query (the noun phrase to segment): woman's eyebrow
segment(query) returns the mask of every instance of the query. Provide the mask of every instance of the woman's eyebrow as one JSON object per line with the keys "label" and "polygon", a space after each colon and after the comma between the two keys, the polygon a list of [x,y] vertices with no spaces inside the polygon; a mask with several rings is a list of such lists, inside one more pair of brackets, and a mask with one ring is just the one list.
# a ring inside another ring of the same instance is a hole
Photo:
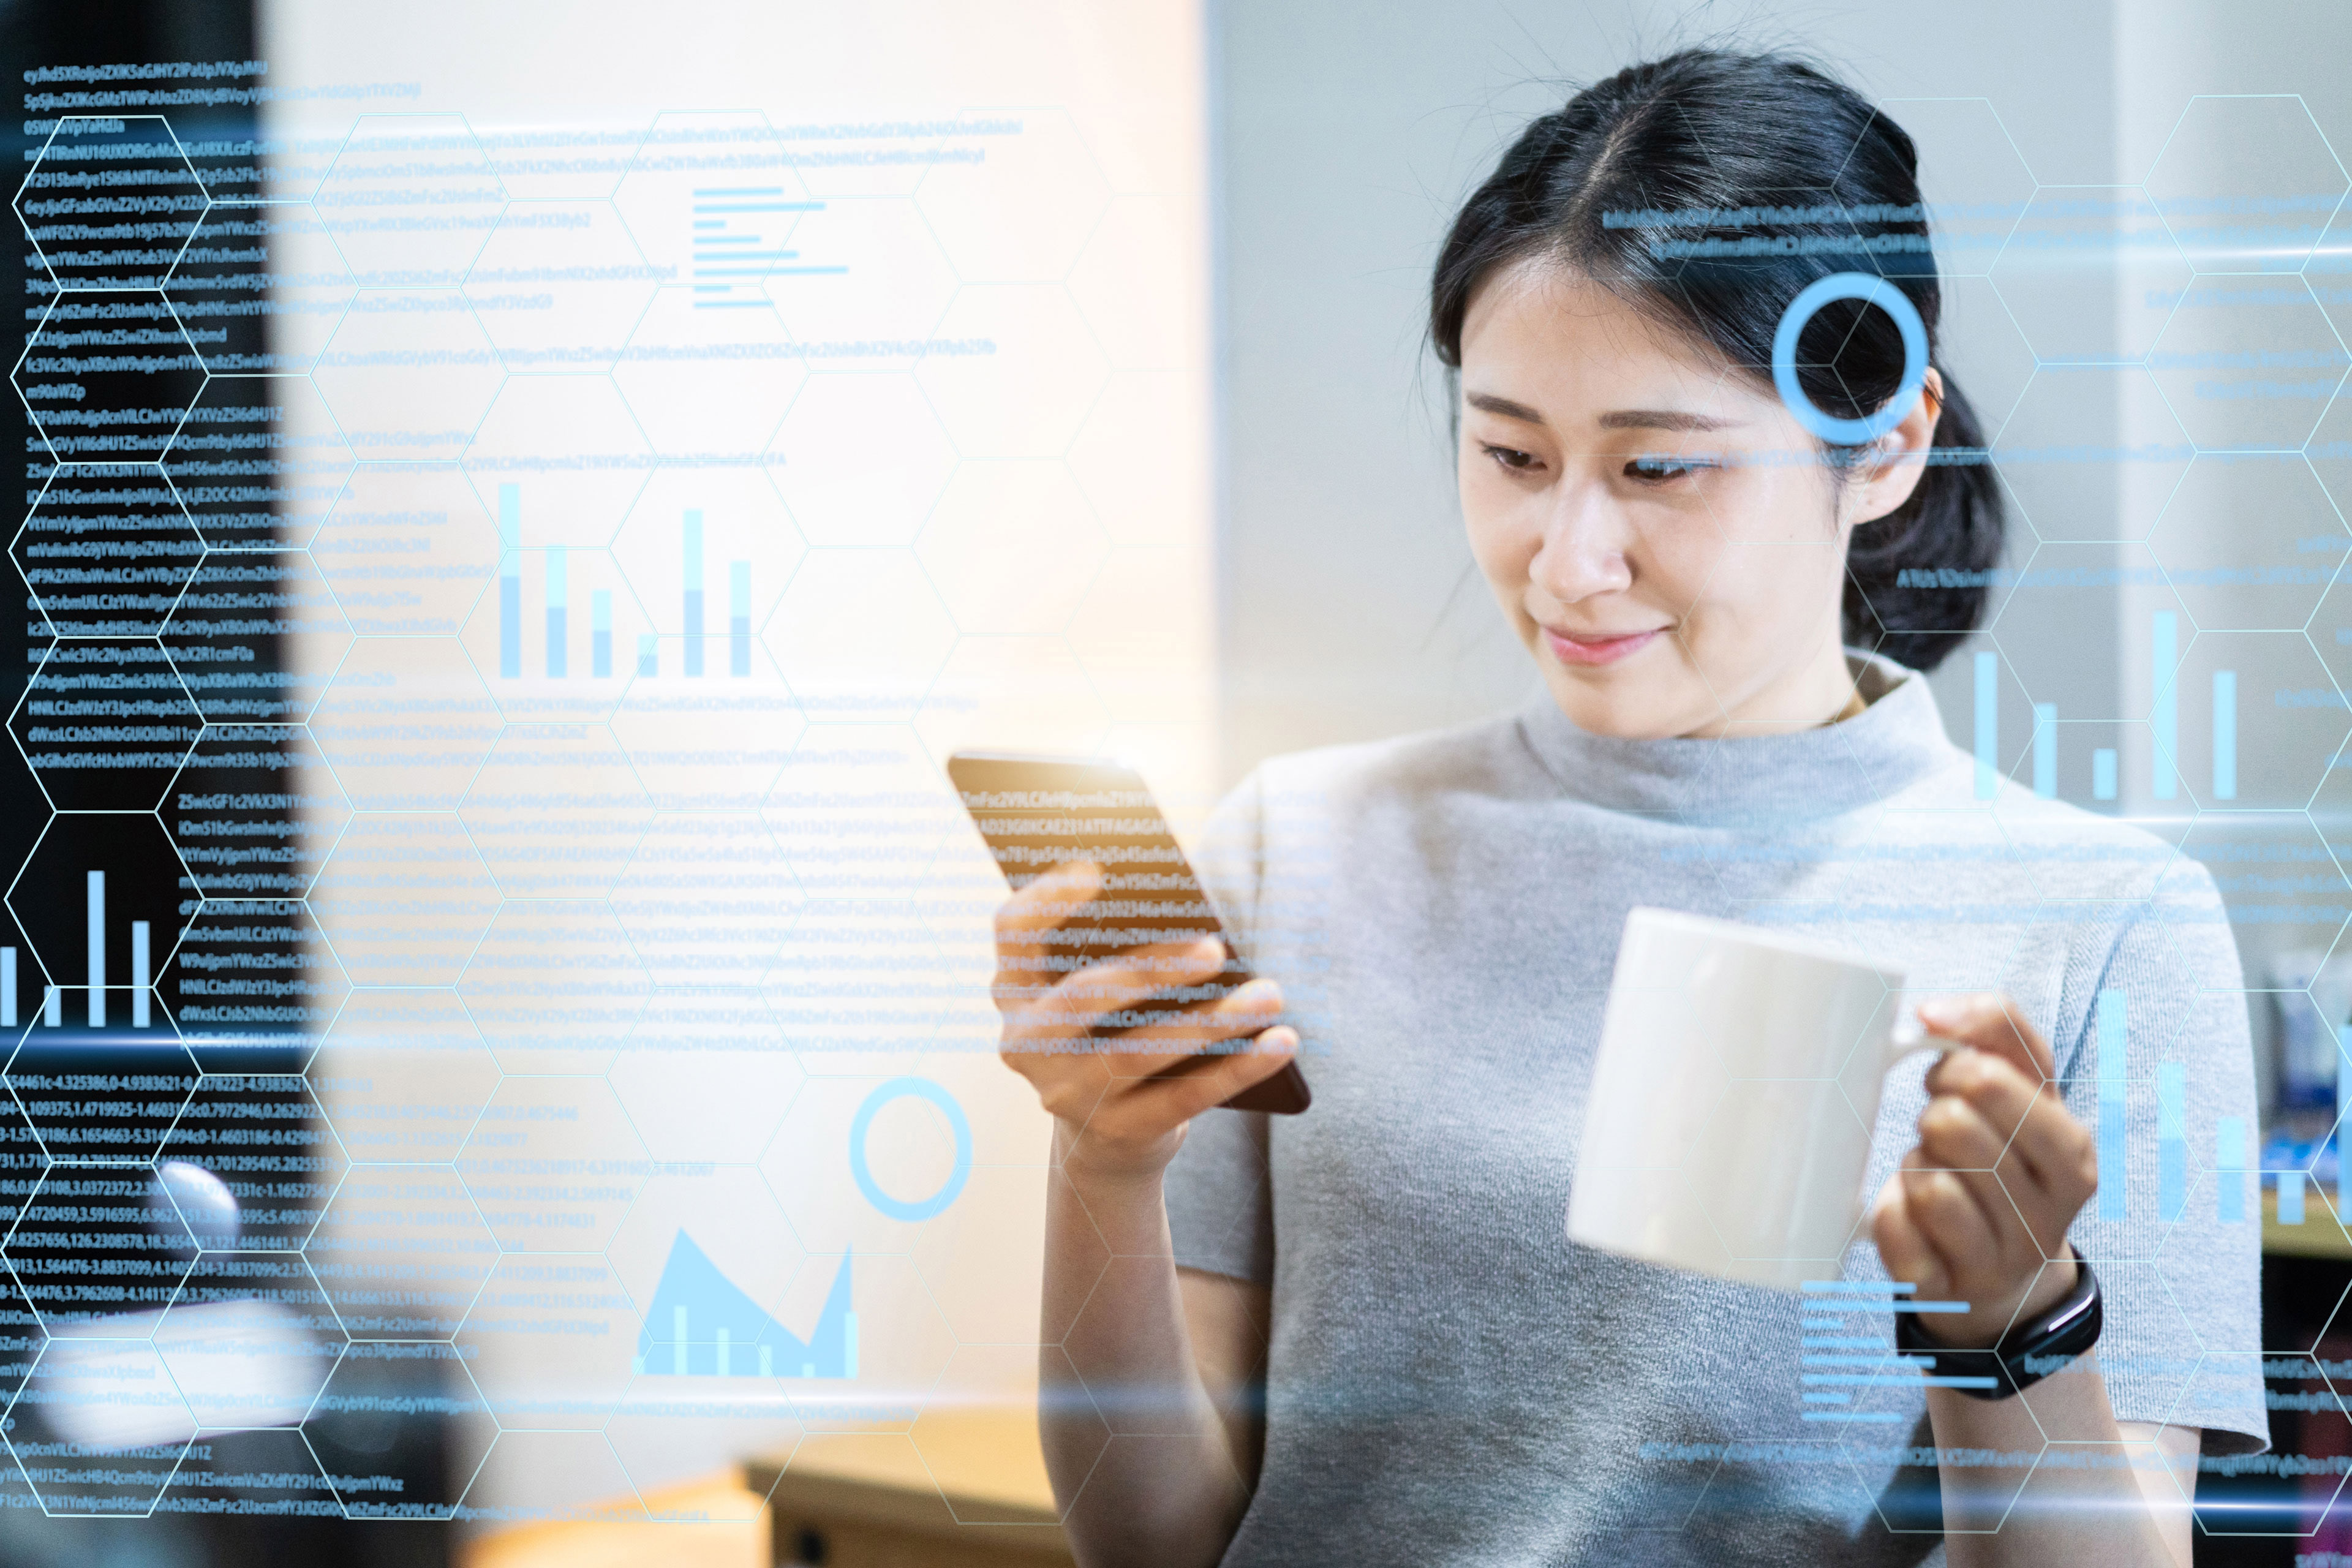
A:
{"label": "woman's eyebrow", "polygon": [[1737,427],[1740,422],[1683,411],[1635,409],[1612,411],[1601,416],[1596,423],[1603,429],[1647,428],[1677,431],[1710,431]]}
{"label": "woman's eyebrow", "polygon": [[[1735,427],[1741,422],[1689,412],[1672,410],[1631,409],[1612,411],[1600,416],[1596,423],[1602,429],[1654,429],[1682,432],[1710,431]],[[1470,406],[1492,415],[1541,426],[1547,424],[1542,413],[1531,406],[1492,393],[1468,392],[1464,400]]]}
{"label": "woman's eyebrow", "polygon": [[1470,406],[1496,416],[1538,426],[1546,424],[1541,413],[1530,406],[1493,394],[1471,392],[1465,395],[1465,401]]}

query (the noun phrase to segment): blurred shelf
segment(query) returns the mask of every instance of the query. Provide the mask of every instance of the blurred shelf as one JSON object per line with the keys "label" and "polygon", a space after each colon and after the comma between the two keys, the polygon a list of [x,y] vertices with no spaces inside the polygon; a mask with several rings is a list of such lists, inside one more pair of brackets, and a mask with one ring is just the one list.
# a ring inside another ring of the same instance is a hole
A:
{"label": "blurred shelf", "polygon": [[2282,1226],[2278,1220],[2275,1190],[2265,1190],[2262,1196],[2263,1249],[2265,1255],[2352,1260],[2352,1237],[2347,1236],[2326,1198],[2306,1184],[2304,1224],[2294,1226]]}

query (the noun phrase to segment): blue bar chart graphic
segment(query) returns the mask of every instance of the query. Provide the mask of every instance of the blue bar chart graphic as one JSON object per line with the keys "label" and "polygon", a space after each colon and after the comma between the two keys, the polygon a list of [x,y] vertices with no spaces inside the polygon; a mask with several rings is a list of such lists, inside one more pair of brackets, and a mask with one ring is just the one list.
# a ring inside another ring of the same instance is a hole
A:
{"label": "blue bar chart graphic", "polygon": [[681,1228],[663,1267],[633,1363],[633,1371],[652,1375],[853,1379],[857,1375],[857,1317],[851,1308],[853,1257],[843,1256],[814,1327],[805,1342],[782,1327],[720,1270],[714,1261]]}
{"label": "blue bar chart graphic", "polygon": [[2151,793],[2156,800],[2169,801],[2178,798],[2179,715],[2176,679],[2178,668],[2178,613],[2159,610],[2152,615],[2151,647],[2153,687],[2156,698],[2151,721],[2153,732]]}
{"label": "blue bar chart graphic", "polygon": [[2212,795],[2217,801],[2235,800],[2238,791],[2237,768],[2237,673],[2232,670],[2215,670],[2212,675]]}
{"label": "blue bar chart graphic", "polygon": [[2216,1140],[2217,1218],[2222,1223],[2242,1223],[2246,1217],[2245,1178],[2248,1153],[2245,1123],[2241,1117],[2224,1117],[2215,1120]]}
{"label": "blue bar chart graphic", "polygon": [[2176,1222],[2186,1213],[2187,1173],[2186,1074],[2183,1063],[2159,1062],[2158,1071],[2158,1213],[2165,1223]]}
{"label": "blue bar chart graphic", "polygon": [[[603,551],[555,545],[525,549],[520,542],[523,500],[520,485],[503,482],[499,488],[499,530],[502,547],[498,581],[497,667],[501,680],[577,679],[581,671],[573,641],[580,629],[572,613],[581,587],[586,587],[585,673],[590,679],[605,680],[628,672],[616,669],[615,645],[634,635],[639,660],[635,673],[653,673],[653,636],[625,629],[616,624],[616,616],[635,614],[635,600],[616,596],[614,588],[593,585],[606,557]],[[527,626],[527,574],[535,560],[541,575],[540,618],[536,626]],[[528,668],[532,652],[540,655],[537,677]]]}
{"label": "blue bar chart graphic", "polygon": [[2054,798],[2057,791],[2057,707],[2052,703],[2036,703],[2033,710],[2035,718],[2033,739],[2033,791],[2038,797],[2045,799]]}
{"label": "blue bar chart graphic", "polygon": [[730,675],[738,678],[748,678],[751,673],[751,585],[750,563],[731,562],[729,569],[730,589]]}
{"label": "blue bar chart graphic", "polygon": [[499,525],[501,545],[499,574],[499,675],[505,679],[520,679],[521,668],[520,500],[519,485],[505,482],[499,487]]}
{"label": "blue bar chart graphic", "polygon": [[682,529],[682,626],[685,636],[684,672],[688,678],[704,675],[704,614],[703,514],[698,508],[684,511]]}
{"label": "blue bar chart graphic", "polygon": [[2000,773],[1998,752],[1999,720],[1999,656],[1988,650],[1974,654],[1974,721],[1975,795],[1978,799],[1990,800],[1997,795]]}
{"label": "blue bar chart graphic", "polygon": [[2096,1063],[2098,1091],[2097,1159],[2099,1171],[2098,1214],[2102,1220],[2124,1220],[2127,1214],[2126,1106],[2127,1064],[2126,1000],[2123,991],[2111,988],[2099,991],[2096,1005]]}
{"label": "blue bar chart graphic", "polygon": [[[698,678],[705,676],[706,616],[704,515],[700,508],[683,510],[681,536],[683,660],[685,676]],[[733,678],[748,678],[751,673],[751,563],[736,559],[728,563],[729,618],[728,622],[729,673]],[[641,648],[641,658],[651,656],[651,648]]]}
{"label": "blue bar chart graphic", "polygon": [[[2126,1134],[2129,1076],[2127,999],[2122,991],[2110,988],[2098,992],[2095,1013],[2097,1106],[2097,1217],[2104,1221],[2122,1221],[2128,1216],[2129,1149]],[[2161,1060],[2157,1065],[2158,1213],[2166,1223],[2177,1222],[2186,1213],[2188,1194],[2188,1125],[2185,1063]],[[2247,1218],[2246,1181],[2254,1171],[2246,1122],[2240,1117],[2216,1117],[2213,1121],[2216,1216],[2223,1224],[2242,1223]],[[2304,1190],[2301,1172],[2278,1176],[2280,1218],[2282,1224],[2302,1224]]]}
{"label": "blue bar chart graphic", "polygon": [[545,676],[559,679],[568,674],[567,642],[567,618],[569,594],[567,563],[564,551],[561,547],[550,549],[544,556],[544,599],[546,629]]}
{"label": "blue bar chart graphic", "polygon": [[[110,965],[107,932],[106,872],[93,869],[86,874],[86,945],[87,1022],[92,1029],[108,1026],[107,984]],[[130,994],[131,1027],[151,1027],[152,965],[151,922],[134,920],[130,928]],[[15,949],[6,949],[4,977],[6,987],[5,1023],[15,1024]],[[58,993],[53,985],[47,994],[44,1022],[54,1028],[61,1022]]]}

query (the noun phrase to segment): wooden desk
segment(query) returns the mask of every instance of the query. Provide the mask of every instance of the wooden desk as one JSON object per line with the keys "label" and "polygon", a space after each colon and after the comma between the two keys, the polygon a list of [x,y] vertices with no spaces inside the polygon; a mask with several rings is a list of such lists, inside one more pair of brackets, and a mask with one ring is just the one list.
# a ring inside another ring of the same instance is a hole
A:
{"label": "wooden desk", "polygon": [[656,1562],[665,1568],[765,1568],[771,1558],[767,1518],[737,1474],[731,1473],[647,1494],[641,1507],[635,1499],[593,1511],[604,1517],[541,1522],[497,1531],[467,1543],[457,1554],[457,1568],[638,1568]]}
{"label": "wooden desk", "polygon": [[824,1568],[1059,1568],[1073,1562],[1047,1480],[1033,1409],[1020,1408],[925,1413],[911,1434],[811,1435],[791,1452],[746,1466],[749,1490],[769,1497],[774,1564],[818,1563]]}

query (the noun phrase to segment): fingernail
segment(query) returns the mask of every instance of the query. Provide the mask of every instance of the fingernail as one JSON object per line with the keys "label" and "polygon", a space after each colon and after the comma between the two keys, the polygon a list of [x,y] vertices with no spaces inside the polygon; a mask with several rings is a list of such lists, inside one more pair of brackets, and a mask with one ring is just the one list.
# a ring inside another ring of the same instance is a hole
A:
{"label": "fingernail", "polygon": [[1271,1005],[1278,998],[1278,988],[1274,982],[1262,978],[1252,980],[1231,994],[1231,1001],[1246,1007],[1258,1007]]}
{"label": "fingernail", "polygon": [[1919,1001],[1915,1009],[1921,1021],[1932,1026],[1948,1026],[1960,1021],[1964,1005],[1960,999],[1948,996],[1934,996]]}
{"label": "fingernail", "polygon": [[1298,1038],[1294,1030],[1286,1026],[1270,1028],[1256,1037],[1257,1046],[1263,1050],[1279,1052],[1295,1050],[1298,1043]]}
{"label": "fingernail", "polygon": [[1218,938],[1211,937],[1202,939],[1193,945],[1193,954],[1203,962],[1210,961],[1222,962],[1224,956],[1224,946]]}

